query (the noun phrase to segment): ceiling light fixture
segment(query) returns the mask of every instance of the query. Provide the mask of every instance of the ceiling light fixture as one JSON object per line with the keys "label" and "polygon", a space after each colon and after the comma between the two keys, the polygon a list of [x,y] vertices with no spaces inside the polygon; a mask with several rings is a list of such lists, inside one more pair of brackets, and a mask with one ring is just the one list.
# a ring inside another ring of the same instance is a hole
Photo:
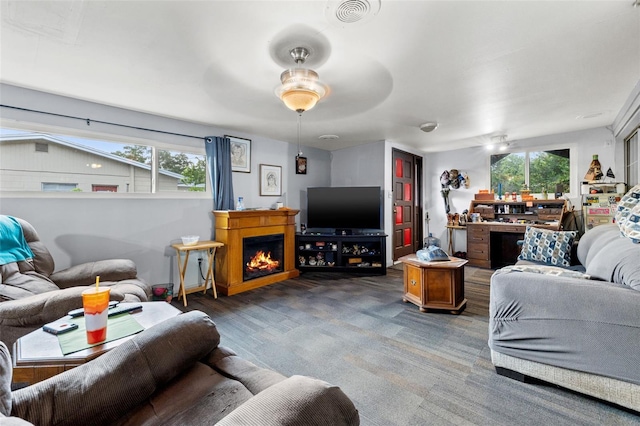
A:
{"label": "ceiling light fixture", "polygon": [[500,151],[506,151],[506,150],[511,144],[512,143],[506,141],[507,137],[508,136],[504,134],[502,135],[491,136],[491,142],[485,146],[487,150],[492,150],[496,148]]}
{"label": "ceiling light fixture", "polygon": [[335,140],[339,139],[339,136],[337,135],[332,134],[328,134],[326,135],[322,135],[318,137],[318,139],[323,140]]}
{"label": "ceiling light fixture", "polygon": [[309,56],[309,51],[303,47],[297,47],[289,51],[297,66],[282,72],[280,79],[282,84],[276,90],[276,94],[288,108],[301,114],[303,112],[313,108],[316,104],[327,92],[327,87],[319,81],[318,74],[313,70],[300,67]]}
{"label": "ceiling light fixture", "polygon": [[439,124],[436,122],[427,122],[422,124],[418,127],[424,132],[430,132],[436,129],[437,129]]}

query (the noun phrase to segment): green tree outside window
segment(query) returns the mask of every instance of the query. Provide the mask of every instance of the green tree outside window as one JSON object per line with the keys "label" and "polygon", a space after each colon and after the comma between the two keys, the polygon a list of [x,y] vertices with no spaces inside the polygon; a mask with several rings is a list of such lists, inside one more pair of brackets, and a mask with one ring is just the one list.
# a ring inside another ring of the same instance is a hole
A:
{"label": "green tree outside window", "polygon": [[556,187],[559,183],[567,190],[570,186],[570,160],[569,149],[532,152],[525,152],[491,155],[491,164],[490,168],[491,180],[491,187],[495,193],[499,192],[499,184],[501,184],[502,192],[519,192],[524,188],[530,189],[532,193],[555,192]]}

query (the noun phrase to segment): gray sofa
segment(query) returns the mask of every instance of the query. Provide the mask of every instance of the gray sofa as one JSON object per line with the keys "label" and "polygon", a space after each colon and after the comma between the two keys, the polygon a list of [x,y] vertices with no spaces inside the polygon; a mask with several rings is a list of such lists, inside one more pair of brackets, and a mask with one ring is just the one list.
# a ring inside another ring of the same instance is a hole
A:
{"label": "gray sofa", "polygon": [[635,410],[640,412],[640,245],[621,235],[616,224],[599,226],[585,233],[578,244],[576,253],[581,266],[568,269],[557,267],[541,266],[529,261],[520,261],[513,267],[507,267],[495,272],[491,279],[489,341],[492,361],[498,373],[521,380],[532,378],[551,383]]}
{"label": "gray sofa", "polygon": [[[81,292],[95,284],[96,276],[100,276],[100,285],[111,287],[111,299],[128,302],[147,301],[151,295],[151,286],[138,276],[135,263],[128,259],[117,259],[103,260],[75,265],[66,269],[54,272],[55,266],[53,258],[32,225],[20,218],[15,218],[19,224],[24,237],[33,255],[32,259],[11,262],[0,265],[0,340],[10,348],[18,338],[50,322],[65,316],[68,311],[82,306]],[[3,223],[10,217],[2,216]],[[3,246],[1,250],[5,251],[8,248]],[[7,230],[3,226],[2,233]]]}
{"label": "gray sofa", "polygon": [[96,359],[46,380],[13,392],[9,389],[11,369],[6,348],[0,344],[0,424],[33,424],[41,426],[52,425],[213,425],[359,425],[359,415],[351,400],[337,387],[320,380],[303,376],[286,377],[276,372],[259,367],[237,356],[230,350],[219,345],[220,337],[212,320],[202,312],[192,311],[167,320],[146,330]]}

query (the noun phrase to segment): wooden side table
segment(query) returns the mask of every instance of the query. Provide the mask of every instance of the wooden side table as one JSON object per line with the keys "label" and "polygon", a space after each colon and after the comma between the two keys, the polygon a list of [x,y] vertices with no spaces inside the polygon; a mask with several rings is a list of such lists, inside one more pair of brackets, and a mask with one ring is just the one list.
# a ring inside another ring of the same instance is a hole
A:
{"label": "wooden side table", "polygon": [[[183,303],[186,308],[187,305],[186,294],[194,293],[202,290],[205,295],[210,281],[214,297],[217,298],[217,293],[213,268],[215,257],[216,249],[223,246],[223,243],[215,241],[201,241],[192,245],[185,245],[181,243],[171,244],[177,253],[177,258],[180,281],[180,286],[178,294],[178,299],[183,298]],[[190,252],[196,250],[206,250],[208,254],[208,265],[207,274],[203,285],[186,290],[184,280]],[[181,257],[184,252],[184,259]]]}
{"label": "wooden side table", "polygon": [[465,309],[467,301],[464,297],[464,265],[469,261],[453,257],[448,261],[434,261],[430,262],[419,260],[415,254],[400,257],[404,267],[404,291],[403,302],[411,302],[418,306],[421,312],[426,312],[430,309],[439,310],[446,310],[458,315]]}
{"label": "wooden side table", "polygon": [[457,230],[467,230],[466,226],[452,225],[446,225],[446,227],[448,231],[448,250],[450,255],[453,255],[454,241],[454,231]]}

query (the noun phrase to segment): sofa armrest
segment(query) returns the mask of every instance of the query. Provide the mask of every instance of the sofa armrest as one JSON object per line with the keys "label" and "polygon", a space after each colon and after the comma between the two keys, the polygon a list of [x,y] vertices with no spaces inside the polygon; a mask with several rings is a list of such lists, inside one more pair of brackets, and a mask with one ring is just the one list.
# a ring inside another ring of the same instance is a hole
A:
{"label": "sofa armrest", "polygon": [[121,281],[127,279],[134,279],[137,275],[137,271],[135,263],[128,259],[110,259],[80,264],[60,271],[54,272],[49,278],[61,288],[66,288],[74,286],[84,286],[94,284],[96,280],[96,276],[100,276],[100,281]]}
{"label": "sofa armrest", "polygon": [[[612,321],[623,323],[628,322],[630,318],[628,309],[633,309],[640,305],[640,293],[625,285],[593,279],[560,276],[510,270],[507,267],[496,271],[491,278],[489,314],[490,320],[522,320],[531,317],[544,317],[544,315],[557,314],[568,319],[589,321],[601,317],[605,317]],[[583,275],[577,271],[576,276]]]}
{"label": "sofa armrest", "polygon": [[113,424],[128,412],[146,400],[159,388],[213,350],[218,345],[220,337],[212,320],[204,312],[192,311],[169,319],[149,328],[96,359],[43,381],[13,392],[12,416],[16,416],[38,425],[55,424],[59,426],[85,424]]}
{"label": "sofa armrest", "polygon": [[285,376],[275,371],[259,367],[251,362],[239,357],[230,349],[220,346],[206,357],[202,361],[223,375],[239,382],[254,395],[261,392],[286,378]]}
{"label": "sofa armrest", "polygon": [[275,384],[246,401],[219,422],[217,426],[253,425],[257,426],[338,425],[359,425],[359,414],[351,400],[337,387],[320,380],[308,377],[295,375]]}
{"label": "sofa armrest", "polygon": [[[640,333],[640,292],[624,285],[603,281],[499,270],[491,277],[489,313],[489,347],[496,352],[538,363],[610,377],[634,383],[640,383],[640,351],[635,350]],[[632,351],[627,347],[629,343],[635,345]]]}

